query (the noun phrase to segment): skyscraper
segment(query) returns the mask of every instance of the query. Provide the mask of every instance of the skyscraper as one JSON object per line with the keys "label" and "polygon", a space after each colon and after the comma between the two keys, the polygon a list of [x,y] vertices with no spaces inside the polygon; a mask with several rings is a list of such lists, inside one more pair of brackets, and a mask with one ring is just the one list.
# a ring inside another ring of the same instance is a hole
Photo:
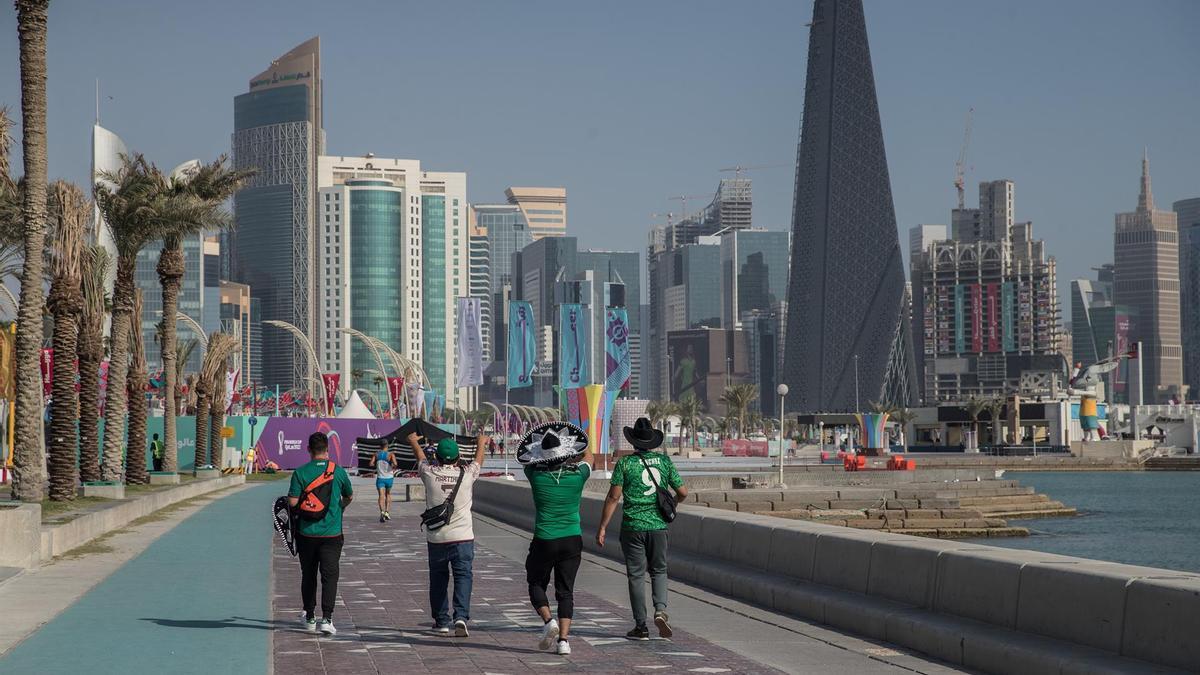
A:
{"label": "skyscraper", "polygon": [[792,410],[847,411],[874,400],[906,405],[912,400],[913,363],[904,287],[904,275],[864,17],[861,0],[815,0],[810,33],[805,99],[795,187],[788,323],[783,379],[792,389],[787,405]]}
{"label": "skyscraper", "polygon": [[[274,60],[266,70],[250,79],[248,92],[234,98],[233,166],[240,168],[256,167],[259,171],[234,198],[236,229],[226,238],[231,247],[231,273],[234,280],[251,286],[262,304],[262,319],[286,321],[312,336],[317,322],[315,295],[319,255],[315,237],[315,211],[317,160],[325,148],[322,116],[323,86],[321,78],[319,37],[314,37]],[[290,334],[269,327],[263,333],[263,374],[266,385],[296,386],[317,373],[318,364],[310,364]]]}
{"label": "skyscraper", "polygon": [[509,203],[519,208],[530,229],[533,240],[548,236],[565,236],[567,219],[567,196],[565,188],[527,187],[510,187],[505,191]]}
{"label": "skyscraper", "polygon": [[1098,279],[1075,279],[1071,281],[1071,309],[1072,359],[1073,364],[1091,365],[1110,356],[1109,350],[1117,348],[1113,336],[1115,316],[1112,301],[1112,282],[1113,266],[1109,264],[1098,269]]}
{"label": "skyscraper", "polygon": [[1174,201],[1173,210],[1177,215],[1180,246],[1180,295],[1182,324],[1181,333],[1184,361],[1184,381],[1189,386],[1190,398],[1195,398],[1200,391],[1200,197]]}
{"label": "skyscraper", "polygon": [[471,207],[473,227],[478,228],[486,239],[488,262],[488,283],[491,311],[490,322],[494,326],[488,346],[495,359],[503,361],[506,348],[506,331],[502,329],[506,324],[507,304],[505,300],[505,287],[512,288],[512,266],[513,254],[520,251],[533,241],[530,228],[520,207],[512,204],[476,204]]}
{"label": "skyscraper", "polygon": [[482,350],[485,364],[491,363],[492,331],[492,303],[490,271],[490,260],[491,252],[487,236],[487,228],[476,225],[473,207],[470,212],[469,233],[469,295],[480,300],[480,330],[482,342]]}
{"label": "skyscraper", "polygon": [[1183,359],[1180,326],[1179,265],[1179,232],[1176,212],[1155,210],[1151,186],[1148,156],[1143,156],[1141,184],[1137,207],[1134,211],[1116,214],[1114,246],[1114,300],[1117,305],[1129,307],[1137,316],[1131,327],[1130,341],[1142,343],[1143,398],[1148,403],[1162,403],[1183,395]]}

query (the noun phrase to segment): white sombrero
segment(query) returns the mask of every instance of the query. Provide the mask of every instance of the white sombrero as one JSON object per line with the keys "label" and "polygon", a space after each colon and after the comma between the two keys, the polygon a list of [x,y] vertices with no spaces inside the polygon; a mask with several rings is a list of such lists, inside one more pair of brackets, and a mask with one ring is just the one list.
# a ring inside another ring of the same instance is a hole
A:
{"label": "white sombrero", "polygon": [[521,440],[518,451],[517,462],[529,466],[550,466],[581,457],[585,452],[589,442],[586,433],[576,425],[565,422],[548,422],[533,428]]}

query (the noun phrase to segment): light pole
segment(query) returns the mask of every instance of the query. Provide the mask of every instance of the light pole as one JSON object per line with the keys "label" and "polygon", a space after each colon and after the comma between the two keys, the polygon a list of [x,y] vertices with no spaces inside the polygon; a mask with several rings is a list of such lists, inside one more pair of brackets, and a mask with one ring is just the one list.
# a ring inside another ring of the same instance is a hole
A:
{"label": "light pole", "polygon": [[820,453],[819,457],[823,457],[825,452],[824,447],[824,439],[823,430],[824,424],[823,420],[818,420],[819,434],[819,443]]}
{"label": "light pole", "polygon": [[859,400],[859,373],[858,362],[859,358],[856,353],[854,356],[855,380],[855,401],[856,413],[862,412],[861,411]]}
{"label": "light pole", "polygon": [[780,420],[779,443],[779,466],[778,483],[777,487],[781,488],[786,488],[783,475],[784,469],[784,438],[785,434],[784,423],[784,402],[789,390],[787,384],[782,383],[777,386],[776,391],[780,398]]}

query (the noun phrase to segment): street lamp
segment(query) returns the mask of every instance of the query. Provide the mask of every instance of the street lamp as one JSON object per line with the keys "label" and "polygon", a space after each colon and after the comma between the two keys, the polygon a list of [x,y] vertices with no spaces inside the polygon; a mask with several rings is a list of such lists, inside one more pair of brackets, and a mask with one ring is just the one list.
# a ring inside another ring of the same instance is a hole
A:
{"label": "street lamp", "polygon": [[859,358],[856,353],[854,356],[855,380],[855,403],[856,413],[862,412],[861,411],[859,400],[859,369],[858,364]]}
{"label": "street lamp", "polygon": [[780,398],[780,420],[779,443],[779,464],[778,487],[782,489],[786,487],[783,476],[784,468],[784,438],[785,434],[784,421],[784,401],[789,389],[786,384],[782,383],[777,386],[776,391]]}
{"label": "street lamp", "polygon": [[819,434],[819,442],[820,454],[819,456],[823,458],[825,452],[824,447],[824,437],[823,430],[824,424],[823,420],[818,420]]}

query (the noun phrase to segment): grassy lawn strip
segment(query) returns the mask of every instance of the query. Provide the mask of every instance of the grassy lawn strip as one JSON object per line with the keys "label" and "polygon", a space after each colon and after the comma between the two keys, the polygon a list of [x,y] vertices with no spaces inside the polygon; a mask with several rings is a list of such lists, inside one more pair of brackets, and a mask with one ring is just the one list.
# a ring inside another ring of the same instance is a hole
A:
{"label": "grassy lawn strip", "polygon": [[292,471],[280,471],[275,473],[266,473],[260,472],[246,475],[246,482],[263,482],[281,480],[290,478]]}

